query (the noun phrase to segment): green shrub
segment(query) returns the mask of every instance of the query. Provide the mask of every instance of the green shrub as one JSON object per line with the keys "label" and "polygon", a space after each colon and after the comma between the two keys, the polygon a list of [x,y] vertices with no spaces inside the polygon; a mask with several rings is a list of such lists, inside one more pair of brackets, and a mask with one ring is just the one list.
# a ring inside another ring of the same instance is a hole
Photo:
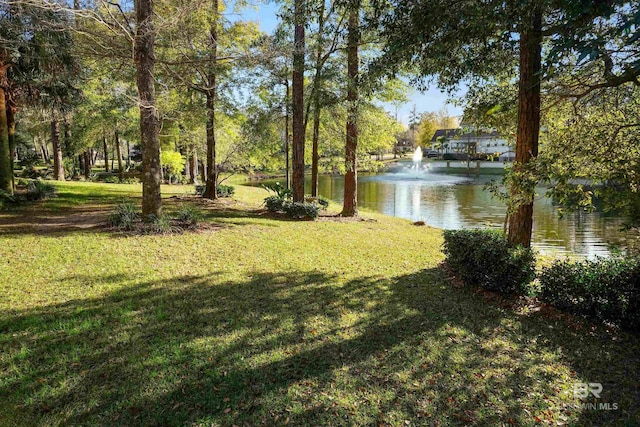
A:
{"label": "green shrub", "polygon": [[24,178],[31,179],[35,179],[44,178],[48,176],[50,172],[46,169],[43,169],[39,170],[32,166],[27,166],[21,173],[21,177]]}
{"label": "green shrub", "polygon": [[118,176],[112,175],[104,178],[104,182],[107,183],[120,183],[120,180]]}
{"label": "green shrub", "polygon": [[18,163],[19,166],[25,168],[32,168],[40,163],[41,157],[37,152],[29,150],[21,156],[20,160]]}
{"label": "green shrub", "polygon": [[319,216],[320,206],[315,203],[302,202],[304,203],[297,202],[293,202],[285,201],[283,208],[284,212],[291,218],[300,219],[307,218],[314,219]]}
{"label": "green shrub", "polygon": [[139,215],[137,211],[136,206],[131,200],[124,199],[117,204],[112,214],[107,218],[110,225],[119,229],[130,231],[134,230],[139,219]]}
{"label": "green shrub", "polygon": [[287,201],[278,197],[279,196],[270,196],[266,198],[265,197],[264,202],[266,207],[269,211],[274,212],[280,212],[284,210],[284,206]]}
{"label": "green shrub", "polygon": [[326,210],[328,208],[329,204],[329,200],[320,196],[320,197],[305,196],[305,201],[309,203],[315,203],[319,205],[322,210]]}
{"label": "green shrub", "polygon": [[140,180],[136,177],[127,177],[125,178],[119,179],[119,181],[118,182],[122,184],[139,184],[140,182]]}
{"label": "green shrub", "polygon": [[496,232],[484,230],[445,230],[444,235],[444,251],[448,266],[467,284],[507,294],[523,294],[527,292],[529,283],[535,278],[535,256],[532,250],[510,244],[505,237]]}
{"label": "green shrub", "polygon": [[235,188],[233,186],[223,185],[218,185],[217,188],[217,196],[221,198],[226,198],[231,197],[233,196],[235,192]]}
{"label": "green shrub", "polygon": [[175,218],[179,222],[188,226],[193,227],[197,226],[201,221],[203,217],[202,212],[198,208],[189,205],[185,205],[180,208],[177,212]]}
{"label": "green shrub", "polygon": [[17,200],[15,196],[3,190],[0,190],[0,209],[2,209],[6,206],[11,205],[17,203]]}
{"label": "green shrub", "polygon": [[631,330],[640,331],[640,261],[636,259],[611,258],[579,262],[557,261],[542,271],[539,277],[541,290],[540,299],[562,310],[596,320],[608,322]]}
{"label": "green shrub", "polygon": [[274,195],[265,198],[264,202],[267,209],[272,212],[283,212],[288,216],[292,218],[299,219],[307,218],[314,219],[319,216],[320,207],[317,203],[307,202],[302,203],[298,202],[293,202]]}
{"label": "green shrub", "polygon": [[[225,198],[232,197],[235,193],[235,189],[233,186],[223,185],[217,185],[216,191],[217,197],[221,198]],[[195,194],[199,196],[203,196],[206,190],[206,185],[195,185]]]}
{"label": "green shrub", "polygon": [[27,186],[26,199],[31,201],[42,200],[49,198],[55,195],[56,189],[53,185],[40,180],[34,180],[28,182]]}

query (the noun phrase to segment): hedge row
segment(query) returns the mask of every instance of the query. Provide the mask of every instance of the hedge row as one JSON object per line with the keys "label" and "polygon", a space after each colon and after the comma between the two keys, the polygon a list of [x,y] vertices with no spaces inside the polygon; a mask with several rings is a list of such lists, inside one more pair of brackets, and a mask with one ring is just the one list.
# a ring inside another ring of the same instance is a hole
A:
{"label": "hedge row", "polygon": [[[580,262],[558,261],[543,269],[538,277],[540,289],[537,295],[541,300],[556,307],[561,310],[596,320],[616,325],[636,333],[640,332],[640,260],[612,258]],[[510,244],[507,239],[497,232],[482,230],[449,230],[444,233],[444,251],[447,263],[462,279],[466,284],[478,286],[505,294],[536,294],[531,284],[535,277],[535,256],[532,250]]]}

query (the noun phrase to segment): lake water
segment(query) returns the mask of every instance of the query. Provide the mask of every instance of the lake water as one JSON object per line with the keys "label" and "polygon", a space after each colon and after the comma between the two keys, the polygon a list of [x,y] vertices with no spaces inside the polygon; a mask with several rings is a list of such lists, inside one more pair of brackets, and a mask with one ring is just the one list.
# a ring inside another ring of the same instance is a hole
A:
{"label": "lake water", "polygon": [[[503,229],[506,209],[504,204],[492,198],[490,193],[484,190],[484,183],[499,177],[488,175],[472,176],[438,173],[438,168],[427,166],[420,170],[411,169],[411,162],[386,172],[379,174],[360,174],[358,181],[358,202],[360,207],[377,212],[416,221],[421,220],[432,226],[444,229],[483,228]],[[553,254],[571,254],[587,258],[609,255],[612,247],[624,245],[625,236],[620,230],[625,218],[617,216],[607,216],[598,212],[591,213],[581,212],[567,214],[561,219],[551,200],[544,196],[545,189],[540,187],[534,208],[533,245],[540,253]],[[343,198],[343,176],[319,176],[319,194],[341,205]],[[310,192],[309,181],[306,192]]]}

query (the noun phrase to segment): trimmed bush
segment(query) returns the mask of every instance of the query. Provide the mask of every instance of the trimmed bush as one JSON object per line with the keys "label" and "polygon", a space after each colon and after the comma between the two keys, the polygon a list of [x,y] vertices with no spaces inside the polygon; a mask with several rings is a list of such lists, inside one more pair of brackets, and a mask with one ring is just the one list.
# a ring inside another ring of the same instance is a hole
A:
{"label": "trimmed bush", "polygon": [[[235,189],[233,186],[223,185],[217,185],[216,191],[217,197],[221,198],[225,198],[232,197],[235,193]],[[195,185],[195,194],[199,196],[203,196],[206,190],[206,185]]]}
{"label": "trimmed bush", "polygon": [[300,219],[307,218],[314,219],[319,216],[320,207],[318,204],[305,202],[304,203],[296,202],[285,202],[283,209],[286,214],[291,218]]}
{"label": "trimmed bush", "polygon": [[540,299],[564,311],[585,316],[591,319],[611,323],[636,332],[640,332],[640,261],[636,259],[613,258],[579,262],[557,261],[542,271],[539,277],[541,289]]}
{"label": "trimmed bush", "polygon": [[285,199],[281,199],[280,197],[276,196],[270,196],[266,198],[265,197],[264,202],[266,207],[269,211],[274,212],[279,212],[284,211],[284,206],[287,202],[288,203]]}
{"label": "trimmed bush", "polygon": [[528,284],[535,278],[535,255],[531,249],[513,245],[501,234],[497,232],[484,230],[444,230],[444,250],[447,264],[467,285],[478,286],[505,294],[527,294]]}
{"label": "trimmed bush", "polygon": [[265,205],[270,212],[283,212],[288,216],[295,219],[302,219],[307,218],[314,219],[319,216],[320,206],[319,204],[306,202],[302,203],[289,201],[276,196],[270,196],[264,199]]}

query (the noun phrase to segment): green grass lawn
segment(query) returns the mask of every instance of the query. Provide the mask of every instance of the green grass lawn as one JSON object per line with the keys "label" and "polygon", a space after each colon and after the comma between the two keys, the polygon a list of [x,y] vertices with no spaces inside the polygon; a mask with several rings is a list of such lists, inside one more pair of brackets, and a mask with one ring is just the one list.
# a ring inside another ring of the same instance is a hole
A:
{"label": "green grass lawn", "polygon": [[[176,209],[182,203],[199,203],[212,229],[178,235],[132,235],[108,232],[101,224],[113,203],[123,196],[140,197],[141,186],[86,183],[61,183],[58,198],[0,215],[0,426],[71,425],[312,425],[637,425],[640,421],[640,340],[629,335],[573,323],[536,311],[514,310],[488,300],[482,293],[452,285],[441,267],[441,231],[412,225],[408,221],[364,212],[372,221],[350,222],[277,220],[258,210],[265,190],[237,185],[237,200],[207,203],[169,197],[166,209]],[[603,384],[601,398],[586,401],[617,404],[618,410],[576,409],[572,389],[575,382]],[[167,197],[190,193],[191,187],[163,187]]]}

